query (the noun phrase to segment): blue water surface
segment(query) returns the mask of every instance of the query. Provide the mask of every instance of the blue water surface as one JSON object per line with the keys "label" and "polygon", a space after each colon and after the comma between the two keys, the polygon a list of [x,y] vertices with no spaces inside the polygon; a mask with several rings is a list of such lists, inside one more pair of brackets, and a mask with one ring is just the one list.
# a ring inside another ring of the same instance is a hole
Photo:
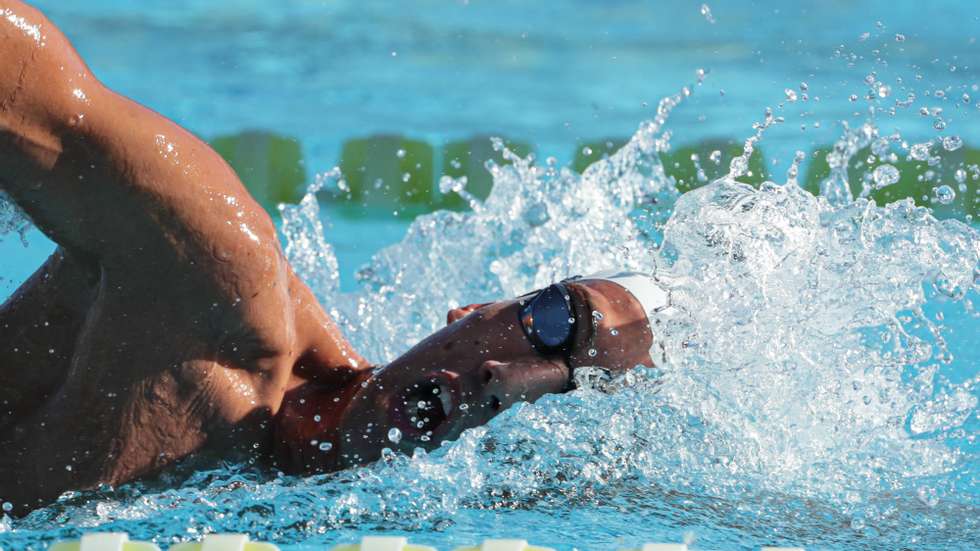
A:
{"label": "blue water surface", "polygon": [[[674,145],[715,137],[748,138],[767,107],[779,109],[786,122],[770,129],[761,143],[780,183],[797,149],[806,152],[840,138],[843,120],[855,126],[874,120],[883,134],[900,130],[903,140],[918,141],[955,134],[979,146],[980,19],[974,3],[945,0],[930,2],[709,2],[711,17],[702,14],[701,2],[631,0],[542,2],[458,0],[408,2],[265,0],[94,0],[87,2],[33,1],[63,30],[102,81],[204,137],[261,128],[299,138],[310,175],[333,168],[344,140],[380,133],[399,133],[436,142],[478,135],[502,135],[534,143],[539,156],[569,162],[583,141],[632,135],[641,122],[655,117],[658,100],[688,86],[693,93],[668,121]],[[143,538],[194,539],[207,529],[238,530],[281,542],[290,550],[318,549],[368,533],[394,532],[446,548],[491,536],[519,536],[564,549],[613,549],[652,540],[691,541],[700,549],[749,549],[766,543],[799,544],[815,549],[976,549],[980,536],[980,452],[976,438],[980,425],[975,407],[948,444],[966,455],[965,464],[934,486],[956,490],[955,499],[934,503],[930,487],[869,497],[861,515],[805,493],[742,492],[743,502],[690,483],[674,484],[684,473],[639,474],[624,463],[644,460],[602,449],[630,475],[622,481],[601,473],[573,485],[559,476],[525,495],[503,486],[473,495],[425,486],[434,471],[459,467],[464,444],[409,465],[397,461],[326,478],[300,481],[236,466],[196,475],[174,475],[170,485],[125,488],[92,497],[70,498],[24,521],[7,521],[0,530],[0,546],[39,549],[51,539],[91,529],[123,529]],[[384,211],[354,220],[329,204],[320,211],[340,265],[341,289],[357,289],[355,274],[377,251],[402,239],[409,222]],[[925,309],[933,320],[941,310],[955,362],[941,369],[944,383],[961,384],[978,378],[980,322],[964,303],[936,300]],[[25,234],[0,236],[0,299],[9,295],[51,252],[53,245],[34,229]],[[900,110],[894,115],[868,113],[866,77],[871,73],[901,99],[910,91],[944,108],[945,129],[938,130],[915,110]],[[532,408],[499,419],[490,440],[521,451],[488,460],[546,462],[514,434],[531,429],[513,419],[539,411]],[[542,411],[576,410],[585,397],[547,397]],[[789,102],[787,88],[800,94],[804,83],[810,101]],[[873,524],[878,517],[890,521],[880,532]]]}

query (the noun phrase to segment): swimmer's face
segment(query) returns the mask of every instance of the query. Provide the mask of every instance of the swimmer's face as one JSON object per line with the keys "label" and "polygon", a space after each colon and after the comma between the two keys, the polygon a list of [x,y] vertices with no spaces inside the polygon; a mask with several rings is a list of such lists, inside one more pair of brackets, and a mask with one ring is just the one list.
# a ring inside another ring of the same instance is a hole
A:
{"label": "swimmer's face", "polygon": [[[583,366],[599,366],[618,372],[640,365],[652,365],[649,353],[652,337],[646,317],[638,301],[619,285],[603,280],[582,280],[566,284],[577,321],[568,352],[543,355],[532,346],[519,323],[520,299],[515,299],[450,311],[449,324],[383,368],[337,393],[302,388],[286,399],[280,417],[294,420],[279,434],[280,460],[287,469],[305,472],[333,470],[376,460],[385,447],[409,453],[417,447],[431,449],[458,436],[463,430],[484,424],[517,401],[533,402],[545,394],[568,391],[572,369]],[[593,326],[593,312],[601,312],[601,319]]]}

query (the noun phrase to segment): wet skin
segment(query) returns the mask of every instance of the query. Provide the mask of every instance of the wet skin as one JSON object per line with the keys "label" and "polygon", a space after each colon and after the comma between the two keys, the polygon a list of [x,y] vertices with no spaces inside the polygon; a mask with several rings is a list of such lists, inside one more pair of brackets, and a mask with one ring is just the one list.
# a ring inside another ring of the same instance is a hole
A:
{"label": "wet skin", "polygon": [[284,258],[273,224],[224,161],[202,141],[165,118],[107,89],[94,77],[67,40],[41,13],[18,1],[0,1],[0,187],[58,247],[56,252],[0,309],[0,500],[13,503],[15,515],[43,505],[67,490],[121,483],[153,473],[197,451],[220,455],[264,452],[270,442],[271,423],[288,391],[309,382],[342,389],[369,367],[349,344]]}
{"label": "wet skin", "polygon": [[450,324],[380,370],[375,371],[351,346],[290,267],[279,246],[274,225],[224,161],[202,141],[165,118],[107,89],[93,76],[66,39],[41,13],[18,1],[0,0],[0,187],[59,248],[0,309],[0,500],[13,503],[16,515],[48,503],[65,491],[127,482],[154,473],[190,455],[260,454],[294,473],[336,469],[378,458],[392,426],[404,432],[398,448],[431,447],[487,420],[513,403],[567,390],[571,368],[597,364],[619,371],[648,361],[651,336],[639,304],[624,289],[606,281],[581,281],[570,285],[578,318],[589,321],[592,309],[604,313],[594,335],[595,359],[586,356],[581,344],[591,341],[592,324],[580,323],[570,357],[544,357],[533,350],[518,325],[516,300],[451,311]]}
{"label": "wet skin", "polygon": [[[311,472],[337,469],[377,459],[385,447],[410,453],[416,447],[431,449],[443,441],[456,438],[463,430],[483,424],[518,401],[533,401],[546,394],[569,391],[572,369],[583,366],[600,366],[618,373],[640,365],[652,366],[649,351],[654,341],[642,306],[622,287],[606,280],[582,280],[567,284],[577,321],[570,353],[545,356],[534,349],[519,325],[518,314],[521,302],[529,297],[467,307],[449,313],[449,325],[423,341],[385,367],[363,378],[344,392],[336,393],[309,384],[289,394],[276,422],[275,444],[278,463],[293,472]],[[400,430],[401,440],[395,443],[387,437],[391,428]],[[593,312],[602,313],[593,326]],[[320,449],[323,442],[328,442],[328,450]]]}

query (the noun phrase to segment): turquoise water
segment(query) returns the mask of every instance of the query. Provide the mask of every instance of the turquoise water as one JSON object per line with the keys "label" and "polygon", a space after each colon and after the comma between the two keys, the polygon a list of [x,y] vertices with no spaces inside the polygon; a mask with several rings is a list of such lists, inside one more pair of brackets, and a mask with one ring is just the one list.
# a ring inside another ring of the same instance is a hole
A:
{"label": "turquoise water", "polygon": [[[964,219],[940,221],[908,204],[876,206],[848,197],[833,179],[819,200],[790,183],[794,153],[837,141],[845,157],[869,145],[880,157],[912,155],[912,145],[937,140],[930,153],[946,169],[958,161],[940,145],[944,136],[979,145],[977,17],[967,3],[824,3],[820,7],[710,2],[713,24],[693,2],[573,2],[547,6],[477,1],[410,4],[268,2],[95,2],[78,5],[38,2],[74,41],[100,79],[204,136],[256,127],[298,136],[310,171],[329,171],[345,138],[394,131],[435,141],[493,132],[537,143],[537,161],[496,169],[494,194],[471,213],[426,215],[411,226],[385,213],[354,220],[308,196],[304,205],[288,208],[280,224],[306,240],[284,240],[290,258],[357,344],[376,362],[391,358],[435,328],[451,305],[514,295],[564,276],[617,266],[669,274],[682,316],[664,322],[668,360],[661,369],[513,409],[429,455],[390,456],[374,466],[299,480],[242,464],[178,469],[154,481],[65,498],[27,518],[0,523],[0,546],[20,550],[84,530],[119,529],[163,543],[194,538],[205,531],[245,531],[295,550],[312,549],[379,531],[400,533],[443,548],[492,536],[522,536],[563,549],[612,549],[649,540],[691,541],[697,549],[746,549],[769,543],[800,544],[812,549],[971,549],[980,541],[980,447],[977,443],[980,349],[976,304],[980,236]],[[747,139],[769,122],[761,138],[776,184],[756,191],[725,180],[680,196],[659,165],[662,149],[719,135]],[[51,248],[30,231],[25,249],[15,234],[3,235],[0,291],[6,296]],[[561,169],[582,140],[633,135],[633,142],[612,160],[594,165],[582,177]]]}

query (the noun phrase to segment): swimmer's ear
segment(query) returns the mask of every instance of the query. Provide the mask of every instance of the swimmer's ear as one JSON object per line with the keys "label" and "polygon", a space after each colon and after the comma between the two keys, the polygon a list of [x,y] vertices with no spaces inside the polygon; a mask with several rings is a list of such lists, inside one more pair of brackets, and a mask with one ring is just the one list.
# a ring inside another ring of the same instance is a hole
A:
{"label": "swimmer's ear", "polygon": [[492,303],[478,303],[476,304],[470,304],[462,307],[449,310],[447,314],[447,325],[455,322],[477,309]]}

